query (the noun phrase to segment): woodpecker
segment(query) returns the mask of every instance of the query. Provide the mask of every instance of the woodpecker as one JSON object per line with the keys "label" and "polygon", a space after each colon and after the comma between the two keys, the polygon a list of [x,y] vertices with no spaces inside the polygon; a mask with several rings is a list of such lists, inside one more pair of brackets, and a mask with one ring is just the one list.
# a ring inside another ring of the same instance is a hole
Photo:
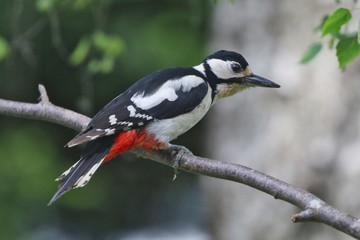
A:
{"label": "woodpecker", "polygon": [[250,87],[258,87],[279,88],[279,85],[263,77],[253,74],[247,62],[242,55],[236,52],[221,50],[209,56],[199,65],[192,67],[175,67],[157,71],[141,79],[111,101],[93,117],[86,128],[65,146],[70,147],[85,143],[87,143],[79,161],[55,180],[60,182],[58,190],[48,204],[49,206],[69,190],[85,186],[99,167],[112,159],[117,155],[136,148],[153,149],[165,149],[169,147],[171,141],[187,131],[200,121],[218,99],[225,98]]}

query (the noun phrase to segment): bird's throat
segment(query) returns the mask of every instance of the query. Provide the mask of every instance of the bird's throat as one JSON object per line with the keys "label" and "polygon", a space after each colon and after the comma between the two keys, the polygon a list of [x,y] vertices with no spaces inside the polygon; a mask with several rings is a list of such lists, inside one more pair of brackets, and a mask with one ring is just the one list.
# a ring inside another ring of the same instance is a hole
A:
{"label": "bird's throat", "polygon": [[232,83],[234,84],[221,84],[217,85],[217,89],[218,93],[216,96],[217,99],[219,99],[231,96],[249,87],[250,86],[245,85],[242,85],[237,83]]}

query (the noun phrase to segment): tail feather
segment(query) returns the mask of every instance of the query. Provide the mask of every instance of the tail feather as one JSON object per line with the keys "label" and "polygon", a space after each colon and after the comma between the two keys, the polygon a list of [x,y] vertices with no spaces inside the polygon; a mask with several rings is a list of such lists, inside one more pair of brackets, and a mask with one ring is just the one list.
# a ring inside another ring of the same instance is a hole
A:
{"label": "tail feather", "polygon": [[57,191],[52,198],[48,204],[49,206],[67,192],[72,189],[73,189],[85,186],[90,180],[92,176],[105,158],[98,160],[93,158],[93,161],[89,161],[89,159],[84,159],[84,158],[80,160],[58,178],[56,180],[61,182]]}
{"label": "tail feather", "polygon": [[69,147],[71,147],[85,143],[91,141],[98,139],[107,135],[112,135],[113,133],[109,131],[106,131],[102,129],[91,129],[93,128],[86,130],[83,132],[82,132],[71,140],[64,146]]}
{"label": "tail feather", "polygon": [[113,141],[113,137],[109,137],[103,138],[101,140],[89,142],[86,146],[84,153],[80,160],[77,162],[60,176],[55,180],[60,182],[59,187],[57,191],[52,198],[48,204],[49,207],[53,203],[63,195],[70,190],[73,189],[85,186],[90,180],[92,176],[99,167],[103,162],[112,145]]}

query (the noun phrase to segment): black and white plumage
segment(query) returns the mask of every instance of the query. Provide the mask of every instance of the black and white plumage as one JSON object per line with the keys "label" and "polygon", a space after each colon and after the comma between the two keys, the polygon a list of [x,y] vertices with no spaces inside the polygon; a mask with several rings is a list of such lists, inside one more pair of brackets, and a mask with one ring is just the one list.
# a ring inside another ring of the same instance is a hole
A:
{"label": "black and white plumage", "polygon": [[86,129],[69,142],[67,146],[71,147],[83,143],[87,143],[84,153],[76,164],[58,178],[61,183],[57,192],[48,204],[52,203],[70,189],[85,186],[99,166],[119,154],[138,147],[149,148],[166,148],[170,141],[187,131],[202,119],[216,100],[232,95],[246,88],[256,86],[277,88],[281,86],[264,78],[253,74],[245,59],[239,54],[235,52],[222,50],[210,55],[198,66],[185,68],[179,67],[165,69],[153,73],[141,79],[109,103],[93,117]]}
{"label": "black and white plumage", "polygon": [[125,131],[138,128],[158,120],[165,119],[169,119],[192,111],[195,107],[201,103],[208,91],[208,87],[201,73],[192,68],[168,68],[170,69],[161,70],[147,76],[138,81],[127,90],[107,104],[103,109],[96,114],[89,124],[87,129],[67,144],[70,147],[104,136],[113,134],[119,131]]}

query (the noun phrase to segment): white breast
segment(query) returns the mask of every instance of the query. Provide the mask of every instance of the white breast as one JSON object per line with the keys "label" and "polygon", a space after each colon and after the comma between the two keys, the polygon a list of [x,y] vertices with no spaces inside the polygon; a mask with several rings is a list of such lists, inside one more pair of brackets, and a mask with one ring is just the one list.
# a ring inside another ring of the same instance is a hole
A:
{"label": "white breast", "polygon": [[147,126],[146,128],[148,132],[153,134],[159,140],[163,142],[168,142],[176,138],[187,131],[191,128],[203,118],[210,108],[212,103],[211,94],[211,89],[212,88],[208,87],[208,91],[206,95],[200,105],[198,106],[192,111],[174,118],[155,121]]}

